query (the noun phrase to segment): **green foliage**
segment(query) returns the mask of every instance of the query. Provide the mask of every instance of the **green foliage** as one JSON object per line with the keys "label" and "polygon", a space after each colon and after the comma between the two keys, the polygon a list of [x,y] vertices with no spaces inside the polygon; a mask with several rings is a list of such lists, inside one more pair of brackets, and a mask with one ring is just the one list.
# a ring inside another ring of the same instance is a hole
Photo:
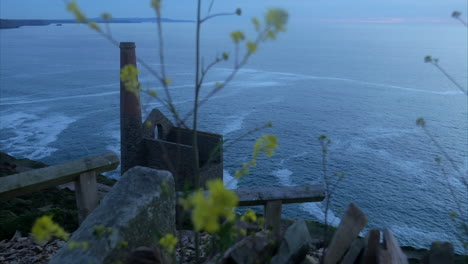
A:
{"label": "green foliage", "polygon": [[96,22],[90,21],[88,19],[82,11],[80,10],[76,1],[70,1],[67,6],[67,10],[73,14],[77,22],[86,24],[92,29],[96,31],[101,32],[101,28],[99,26]]}
{"label": "green foliage", "polygon": [[246,43],[247,47],[248,53],[255,53],[257,50],[257,44],[251,41],[249,41]]}
{"label": "green foliage", "polygon": [[166,252],[173,255],[174,249],[178,241],[178,239],[172,234],[167,234],[159,240],[159,243]]}
{"label": "green foliage", "polygon": [[288,19],[288,14],[285,10],[279,9],[269,9],[265,16],[265,21],[267,25],[268,26],[272,26],[274,31],[285,31],[285,24],[287,23]]}
{"label": "green foliage", "polygon": [[102,19],[108,22],[109,21],[112,19],[112,15],[109,13],[102,13],[101,16]]}
{"label": "green foliage", "polygon": [[128,242],[124,240],[123,240],[119,242],[117,246],[117,249],[127,249],[128,247]]}
{"label": "green foliage", "polygon": [[[224,80],[216,83],[213,91],[209,92],[207,97],[200,101],[198,95],[203,85],[203,81],[210,68],[222,61],[227,61],[230,57],[228,53],[224,52],[205,67],[200,61],[200,28],[202,23],[217,16],[226,15],[241,15],[243,11],[239,8],[233,13],[223,13],[208,15],[214,3],[212,0],[207,17],[201,19],[199,7],[197,17],[196,56],[195,73],[196,71],[195,92],[196,92],[193,111],[194,155],[195,160],[198,160],[197,123],[198,107],[218,91],[226,86],[233,79],[237,72],[248,60],[250,56],[258,51],[259,44],[264,41],[276,39],[278,33],[286,30],[288,15],[286,11],[279,9],[269,9],[264,18],[263,24],[255,17],[252,21],[258,34],[253,40],[248,40],[243,31],[238,30],[231,33],[230,37],[235,45],[234,62],[233,72]],[[233,209],[237,206],[238,198],[234,192],[226,190],[221,180],[214,180],[207,183],[208,190],[207,194],[202,190],[197,190],[184,201],[184,206],[192,211],[192,219],[195,231],[204,231],[218,234],[214,236],[220,241],[225,241],[220,245],[231,244],[235,227]],[[165,90],[166,99],[160,99],[156,91],[150,88],[146,91],[150,96],[159,100],[167,100],[162,102],[173,113],[177,123],[182,123],[186,121],[180,119],[173,105],[169,86],[173,80],[166,77],[165,72],[161,23],[160,18],[162,0],[151,0],[150,5],[156,11],[158,27],[158,31],[161,66],[160,72],[153,70],[140,59],[136,59],[146,67],[160,82]],[[257,139],[254,146],[251,160],[243,165],[242,169],[236,172],[236,177],[247,175],[250,167],[256,166],[256,161],[260,154],[270,157],[278,146],[278,140],[276,136],[267,134]],[[121,81],[127,90],[138,94],[141,86],[138,81],[138,70],[132,65],[127,65],[122,68],[120,76]],[[106,32],[102,32],[97,24],[88,20],[84,14],[73,0],[68,6],[68,10],[74,14],[77,21],[85,23],[115,44],[119,43],[111,37],[109,26]],[[160,244],[168,251],[173,251],[176,241],[170,234],[160,239]],[[258,225],[261,221],[252,210],[247,212],[243,219],[252,223],[257,221]],[[108,236],[107,229],[101,225],[94,228],[95,235],[99,238]],[[239,44],[245,40],[245,55],[239,56]],[[196,165],[195,170],[196,186],[198,186],[199,169]],[[101,16],[106,22],[111,19],[111,14],[105,14]],[[271,121],[261,128],[272,126]],[[195,241],[198,253],[198,237]]]}
{"label": "green foliage", "polygon": [[[459,194],[452,186],[450,182],[449,177],[443,164],[441,157],[437,156],[434,160],[435,160],[447,182],[448,189],[458,212],[452,211],[449,212],[450,219],[453,221],[456,227],[460,232],[456,233],[457,238],[464,247],[468,240],[468,233],[467,214],[463,209],[460,201]],[[426,134],[439,151],[451,166],[464,187],[468,189],[467,173],[460,170],[454,161],[432,134],[430,130],[426,126],[426,121],[422,118],[418,118],[416,121],[416,125],[422,128]],[[461,91],[468,96],[467,90],[463,87],[440,66],[437,59],[427,55],[424,59],[424,63],[430,63],[436,67],[449,80]],[[468,26],[464,20],[460,18],[461,13],[457,11],[453,11],[452,17],[460,21],[464,26]],[[467,248],[465,247],[465,255]]]}
{"label": "green foliage", "polygon": [[256,31],[259,32],[261,28],[261,25],[259,20],[257,19],[259,18],[254,17],[253,19],[252,17],[252,22],[254,25]]}
{"label": "green foliage", "polygon": [[96,225],[98,226],[94,226],[93,231],[93,235],[97,237],[99,239],[103,237],[108,237],[112,234],[113,230],[111,227],[106,227],[102,225]]}
{"label": "green foliage", "polygon": [[432,61],[432,57],[431,56],[427,56],[424,58],[424,62],[427,63],[431,63]]}
{"label": "green foliage", "polygon": [[13,236],[16,231],[20,231],[23,234],[27,234],[31,232],[31,229],[34,224],[35,220],[45,215],[53,216],[54,221],[58,223],[65,231],[70,232],[74,231],[78,226],[78,218],[76,214],[76,211],[60,209],[52,209],[42,212],[38,212],[28,213],[23,215],[15,216],[11,218],[5,219],[0,219],[0,240],[5,239],[9,239]]}
{"label": "green foliage", "polygon": [[[248,163],[244,162],[241,168],[235,172],[235,177],[239,179],[240,178],[249,174],[249,167],[253,167],[256,166],[256,161],[259,155],[262,154],[266,155],[268,158],[274,154],[274,150],[278,148],[278,140],[276,136],[270,134],[266,134],[257,139],[255,145],[254,143],[253,151],[251,159]],[[267,125],[271,125],[270,121]]]}
{"label": "green foliage", "polygon": [[85,250],[89,248],[89,243],[85,241],[80,241],[82,242],[76,241],[71,240],[71,241],[68,242],[67,247],[68,250]]}
{"label": "green foliage", "polygon": [[75,17],[76,21],[82,23],[87,23],[88,20],[87,19],[83,12],[79,9],[77,4],[76,1],[71,1],[67,6],[67,10],[72,13]]}
{"label": "green foliage", "polygon": [[241,31],[235,31],[230,34],[231,38],[235,44],[237,44],[242,41],[245,40],[245,36],[243,32]]}
{"label": "green foliage", "polygon": [[54,222],[52,221],[52,217],[47,215],[46,215],[37,219],[34,224],[31,230],[31,232],[38,242],[48,241],[51,237],[56,237],[64,240],[68,240],[69,236],[67,232],[61,227]]}
{"label": "green foliage", "polygon": [[151,0],[151,7],[157,11],[159,13],[161,9],[161,2],[163,1],[159,0]]}
{"label": "green foliage", "polygon": [[241,220],[248,223],[255,223],[257,221],[257,217],[255,212],[253,210],[249,209],[247,209],[243,216],[242,214]]}
{"label": "green foliage", "polygon": [[426,123],[424,118],[418,118],[416,121],[416,125],[423,128],[426,126]]}

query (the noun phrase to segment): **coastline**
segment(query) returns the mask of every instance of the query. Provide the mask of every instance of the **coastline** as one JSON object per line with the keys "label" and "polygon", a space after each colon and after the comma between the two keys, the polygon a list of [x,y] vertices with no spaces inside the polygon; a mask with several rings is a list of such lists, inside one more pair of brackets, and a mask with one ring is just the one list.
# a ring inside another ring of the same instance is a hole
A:
{"label": "coastline", "polygon": [[[75,24],[80,23],[73,19],[0,19],[0,29],[12,29],[19,28],[23,26],[45,26],[54,24],[60,26],[63,24]],[[113,18],[108,21],[101,18],[92,18],[88,21],[99,23],[154,23],[156,22],[155,18]],[[189,20],[183,20],[175,19],[161,18],[162,23],[192,23],[195,21]]]}

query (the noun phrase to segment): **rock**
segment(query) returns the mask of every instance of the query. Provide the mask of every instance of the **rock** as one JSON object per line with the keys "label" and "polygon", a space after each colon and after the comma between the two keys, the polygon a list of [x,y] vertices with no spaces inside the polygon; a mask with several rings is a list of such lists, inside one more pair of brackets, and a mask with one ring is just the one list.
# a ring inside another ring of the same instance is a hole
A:
{"label": "rock", "polygon": [[311,242],[311,238],[306,224],[304,220],[298,220],[286,230],[283,239],[281,243],[277,254],[271,259],[271,264],[299,263],[301,263],[304,259],[309,249],[309,245]]}
{"label": "rock", "polygon": [[269,263],[269,260],[276,250],[277,249],[278,241],[275,240],[273,236],[264,231],[255,234],[255,236],[248,236],[236,243],[231,248],[226,251],[223,257],[220,262],[224,264],[246,264],[265,263]]}
{"label": "rock", "polygon": [[132,251],[128,258],[126,259],[126,263],[129,264],[167,264],[171,263],[168,257],[158,248],[153,249],[146,247],[139,247]]}
{"label": "rock", "polygon": [[[126,172],[119,181],[105,197],[97,208],[91,213],[74,233],[70,240],[80,242],[89,242],[89,247],[85,250],[79,249],[69,250],[65,246],[51,259],[50,264],[73,263],[108,263],[124,260],[128,252],[141,246],[147,246],[153,248],[158,246],[158,237],[170,233],[175,234],[175,206],[176,202],[174,180],[170,172],[141,167],[134,167]],[[103,235],[99,238],[94,231],[97,226],[104,227]]]}
{"label": "rock", "polygon": [[320,262],[318,258],[315,258],[311,256],[306,256],[302,262],[300,263],[303,264],[319,264]]}

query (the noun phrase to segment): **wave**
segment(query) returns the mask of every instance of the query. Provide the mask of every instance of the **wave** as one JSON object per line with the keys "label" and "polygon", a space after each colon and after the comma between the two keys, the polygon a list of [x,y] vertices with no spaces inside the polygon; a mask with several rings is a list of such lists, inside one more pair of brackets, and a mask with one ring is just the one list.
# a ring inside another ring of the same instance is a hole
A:
{"label": "wave", "polygon": [[[395,85],[383,83],[378,83],[346,78],[327,76],[320,76],[300,74],[286,72],[282,72],[266,71],[254,69],[243,69],[239,70],[239,74],[256,74],[271,75],[268,77],[274,76],[291,80],[296,81],[308,79],[337,81],[368,85],[369,86],[381,87],[385,88],[396,89],[411,92],[426,93],[444,95],[464,95],[464,93],[460,91],[432,91],[413,88]],[[223,70],[229,70],[227,69],[220,69]]]}
{"label": "wave", "polygon": [[238,180],[231,175],[228,170],[223,169],[223,180],[224,184],[227,188],[228,189],[237,189],[238,187]]}
{"label": "wave", "polygon": [[282,186],[293,186],[291,175],[294,173],[288,169],[277,169],[279,170],[275,170],[272,174],[278,178],[279,182]]}
{"label": "wave", "polygon": [[230,116],[226,118],[226,124],[222,132],[223,135],[225,136],[229,134],[237,131],[240,130],[245,119],[248,115],[248,113],[241,113],[243,114]]}
{"label": "wave", "polygon": [[0,122],[0,128],[5,134],[10,132],[11,136],[6,139],[0,140],[0,147],[12,155],[38,160],[49,156],[58,149],[48,146],[57,140],[59,134],[67,128],[71,124],[78,120],[62,114],[48,114],[46,118],[33,114],[22,112],[16,112],[11,114],[2,115],[2,122]]}
{"label": "wave", "polygon": [[[325,215],[323,205],[322,203],[312,202],[314,203],[303,203],[299,206],[303,209],[302,210],[312,215],[319,221],[323,223],[324,223],[325,219]],[[329,209],[328,212],[327,218],[328,224],[334,226],[338,226],[341,220],[333,213],[331,209]]]}
{"label": "wave", "polygon": [[121,92],[119,91],[114,91],[112,92],[107,92],[92,94],[79,95],[65,96],[50,98],[32,100],[24,101],[26,100],[21,101],[9,102],[1,102],[0,105],[12,105],[29,104],[58,101],[81,98],[94,97],[98,97],[112,95],[118,94]]}

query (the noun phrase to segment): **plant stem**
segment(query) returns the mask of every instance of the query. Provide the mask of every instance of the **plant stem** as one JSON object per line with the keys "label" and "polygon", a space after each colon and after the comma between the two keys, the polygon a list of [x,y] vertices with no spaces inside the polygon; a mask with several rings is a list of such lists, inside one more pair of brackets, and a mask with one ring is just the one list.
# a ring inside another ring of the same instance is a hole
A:
{"label": "plant stem", "polygon": [[468,95],[468,93],[460,84],[456,82],[454,78],[449,75],[442,67],[440,67],[438,63],[433,63],[434,66],[438,69],[460,90],[466,95]]}
{"label": "plant stem", "polygon": [[[195,67],[196,71],[195,78],[195,97],[194,104],[193,127],[193,140],[192,144],[194,157],[195,189],[198,189],[200,186],[199,158],[198,147],[198,142],[197,127],[199,91],[201,86],[200,82],[200,40],[201,18],[201,0],[197,0],[197,13],[196,36],[196,50],[195,48],[196,63]],[[199,232],[195,232],[195,245],[196,263],[200,262],[200,254],[199,236]]]}
{"label": "plant stem", "polygon": [[199,166],[198,143],[197,131],[198,113],[198,107],[200,87],[201,87],[200,80],[200,36],[201,24],[200,20],[201,6],[201,0],[198,0],[197,15],[196,40],[196,62],[195,69],[196,67],[195,82],[195,97],[194,104],[193,127],[193,139],[194,161],[195,183],[195,188],[200,188],[199,170]]}

